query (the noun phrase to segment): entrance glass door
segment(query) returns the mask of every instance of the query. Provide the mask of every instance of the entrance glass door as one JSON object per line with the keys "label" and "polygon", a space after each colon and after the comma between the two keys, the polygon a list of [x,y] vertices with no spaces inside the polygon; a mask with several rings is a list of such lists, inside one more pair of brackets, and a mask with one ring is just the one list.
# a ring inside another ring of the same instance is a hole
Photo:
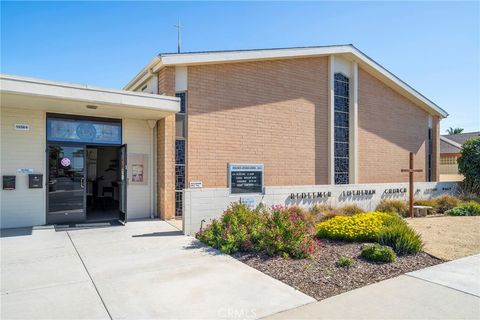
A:
{"label": "entrance glass door", "polygon": [[84,146],[74,146],[59,144],[48,146],[48,163],[49,167],[48,188],[47,217],[47,223],[61,223],[80,222],[85,220],[85,157]]}

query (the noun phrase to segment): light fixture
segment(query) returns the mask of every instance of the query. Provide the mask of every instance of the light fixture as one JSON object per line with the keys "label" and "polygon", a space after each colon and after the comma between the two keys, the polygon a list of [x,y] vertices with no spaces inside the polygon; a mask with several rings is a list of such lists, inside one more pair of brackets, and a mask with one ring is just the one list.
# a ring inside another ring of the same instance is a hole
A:
{"label": "light fixture", "polygon": [[87,105],[86,108],[89,109],[96,109],[99,107],[95,105]]}

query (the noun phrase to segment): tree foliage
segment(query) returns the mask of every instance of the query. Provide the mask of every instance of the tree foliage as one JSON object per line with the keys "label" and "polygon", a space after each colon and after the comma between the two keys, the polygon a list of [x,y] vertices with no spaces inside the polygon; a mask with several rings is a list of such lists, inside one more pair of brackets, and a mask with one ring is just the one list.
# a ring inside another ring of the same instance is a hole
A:
{"label": "tree foliage", "polygon": [[480,137],[474,137],[466,140],[462,146],[461,152],[461,156],[458,161],[459,172],[465,177],[464,182],[464,189],[469,192],[480,194]]}
{"label": "tree foliage", "polygon": [[455,128],[449,127],[451,128],[447,129],[447,133],[450,135],[458,134],[462,133],[464,129],[462,128]]}

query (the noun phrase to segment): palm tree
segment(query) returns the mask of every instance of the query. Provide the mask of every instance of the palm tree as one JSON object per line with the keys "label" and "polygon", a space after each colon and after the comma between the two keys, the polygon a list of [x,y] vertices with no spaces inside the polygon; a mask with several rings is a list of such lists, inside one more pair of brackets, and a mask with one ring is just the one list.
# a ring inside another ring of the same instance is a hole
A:
{"label": "palm tree", "polygon": [[449,127],[451,128],[447,129],[447,133],[450,135],[458,134],[462,133],[464,129],[462,128],[455,128]]}

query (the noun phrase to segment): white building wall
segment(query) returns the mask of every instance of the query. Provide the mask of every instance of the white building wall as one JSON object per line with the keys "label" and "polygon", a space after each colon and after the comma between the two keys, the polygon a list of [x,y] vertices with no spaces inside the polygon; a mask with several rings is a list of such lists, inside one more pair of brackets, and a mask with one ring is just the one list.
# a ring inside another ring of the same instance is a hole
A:
{"label": "white building wall", "polygon": [[[187,235],[193,235],[200,230],[201,226],[207,226],[214,218],[219,218],[227,207],[233,202],[240,202],[242,198],[252,198],[256,207],[262,201],[266,207],[277,205],[289,206],[296,205],[306,208],[310,208],[315,204],[325,204],[338,207],[348,204],[355,204],[367,211],[373,211],[382,199],[395,199],[408,200],[408,183],[384,183],[382,184],[331,185],[294,186],[274,187],[265,187],[265,194],[247,195],[231,195],[228,188],[186,189],[184,199],[183,232]],[[453,182],[415,182],[415,199],[428,199],[443,194],[455,194],[458,190],[458,184]],[[330,193],[329,196],[312,198],[312,193]],[[371,194],[355,195],[355,191],[369,191]],[[292,193],[305,196],[302,198],[291,199]],[[400,190],[403,192],[395,192]]]}
{"label": "white building wall", "polygon": [[[147,120],[125,119],[123,120],[124,143],[127,144],[127,159],[128,171],[127,194],[127,214],[128,220],[150,217],[151,209],[151,191],[150,186],[152,182],[149,170],[150,168],[151,156],[152,132],[148,124]],[[144,169],[144,176],[147,180],[147,184],[143,185],[135,185],[131,184],[131,168],[132,160],[137,155],[141,155],[146,154],[148,159]]]}
{"label": "white building wall", "polygon": [[[1,124],[0,138],[1,160],[1,176],[6,175],[16,175],[16,190],[0,190],[0,227],[5,228],[20,227],[45,224],[45,200],[45,183],[46,179],[45,174],[45,113],[41,111],[37,111],[25,109],[2,107],[0,112]],[[41,189],[28,189],[28,174],[18,174],[16,169],[27,168],[33,169],[33,173],[39,174],[43,174],[43,179],[44,187]],[[27,124],[31,127],[29,131],[17,131],[14,127],[16,123]]]}

